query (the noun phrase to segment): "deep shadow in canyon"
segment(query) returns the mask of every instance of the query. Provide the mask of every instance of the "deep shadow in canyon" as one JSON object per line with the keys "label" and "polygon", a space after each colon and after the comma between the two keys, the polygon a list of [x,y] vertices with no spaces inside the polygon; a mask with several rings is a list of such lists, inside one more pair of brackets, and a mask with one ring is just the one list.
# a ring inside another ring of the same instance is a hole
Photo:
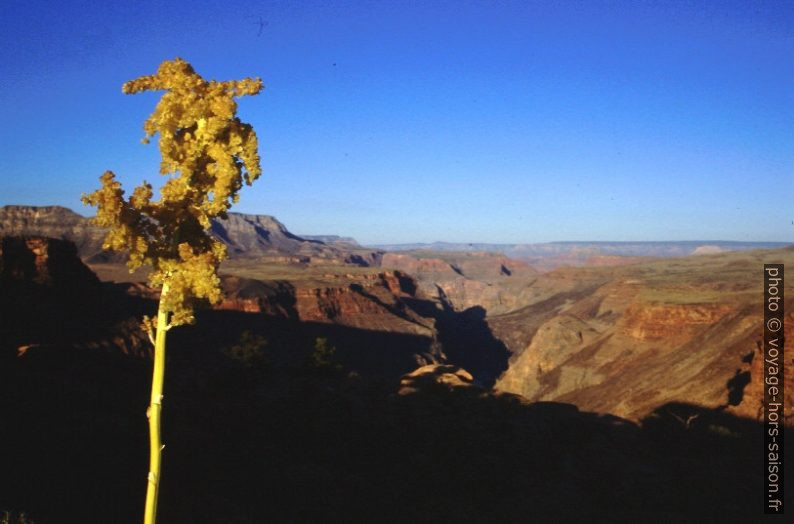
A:
{"label": "deep shadow in canyon", "polygon": [[485,320],[487,311],[482,307],[476,306],[460,311],[456,311],[442,302],[443,309],[436,308],[436,302],[414,298],[404,299],[413,309],[428,317],[434,318],[437,332],[437,339],[444,351],[447,361],[464,368],[470,372],[478,384],[489,388],[493,386],[499,376],[507,369],[510,352],[502,341],[496,338]]}
{"label": "deep shadow in canyon", "polygon": [[[356,284],[351,285],[352,290],[377,303],[398,317],[409,319],[403,309],[408,307],[423,317],[433,319],[435,323],[436,336],[434,341],[443,349],[445,361],[463,367],[471,373],[477,383],[486,387],[492,387],[499,375],[506,370],[510,353],[506,346],[495,336],[485,320],[486,310],[478,305],[458,312],[445,302],[438,302],[416,297],[416,284],[412,279],[397,272],[397,277],[402,291],[406,293],[396,307],[389,306]],[[438,358],[438,354],[430,354],[429,358]],[[400,371],[398,376],[408,371]]]}

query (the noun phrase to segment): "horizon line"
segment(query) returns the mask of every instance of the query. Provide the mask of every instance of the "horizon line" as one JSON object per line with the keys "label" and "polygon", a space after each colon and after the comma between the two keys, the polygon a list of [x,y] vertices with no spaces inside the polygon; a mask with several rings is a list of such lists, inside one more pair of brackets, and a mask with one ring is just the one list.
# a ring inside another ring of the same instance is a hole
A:
{"label": "horizon line", "polygon": [[[425,241],[389,242],[361,242],[353,234],[335,233],[295,233],[288,229],[293,234],[299,237],[308,236],[334,236],[351,238],[362,247],[380,248],[387,246],[405,246],[409,245],[428,246],[435,244],[470,245],[508,246],[577,243],[606,244],[657,243],[661,244],[680,243],[697,243],[704,244],[708,243],[739,244],[774,244],[786,246],[794,244],[794,240],[720,240],[710,239],[666,240],[562,240],[540,241],[499,242],[434,240],[429,242]],[[24,204],[3,204],[0,208],[9,207],[48,208],[62,208],[88,219],[93,218],[67,206],[59,204],[36,205]],[[253,216],[267,216],[281,222],[275,215],[261,213],[249,213],[234,211],[228,211],[229,214],[233,214]]]}

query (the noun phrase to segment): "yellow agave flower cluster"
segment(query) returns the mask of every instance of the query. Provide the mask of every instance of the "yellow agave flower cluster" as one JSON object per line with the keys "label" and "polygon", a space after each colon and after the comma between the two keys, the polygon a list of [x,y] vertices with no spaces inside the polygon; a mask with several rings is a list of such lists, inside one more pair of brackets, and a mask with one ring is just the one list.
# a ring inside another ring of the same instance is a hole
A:
{"label": "yellow agave flower cluster", "polygon": [[155,201],[152,186],[144,181],[125,201],[123,189],[112,171],[102,174],[100,189],[82,197],[84,203],[98,208],[95,223],[109,229],[104,245],[106,249],[129,252],[128,267],[133,271],[143,265],[151,265],[150,286],[161,287],[168,280],[168,291],[161,304],[170,314],[170,326],[193,322],[192,297],[207,298],[211,303],[221,300],[217,267],[226,255],[224,246],[207,234],[213,218],[224,218],[229,207],[238,200],[238,193],[244,183],[249,185],[261,175],[257,136],[251,125],[237,119],[235,97],[256,94],[262,89],[262,80],[249,78],[228,82],[206,81],[183,59],[162,62],[155,75],[141,77],[124,84],[122,90],[129,95],[150,90],[165,90],[153,113],[144,123],[144,143],[158,133],[161,158],[160,173],[169,177],[160,191],[160,199]]}

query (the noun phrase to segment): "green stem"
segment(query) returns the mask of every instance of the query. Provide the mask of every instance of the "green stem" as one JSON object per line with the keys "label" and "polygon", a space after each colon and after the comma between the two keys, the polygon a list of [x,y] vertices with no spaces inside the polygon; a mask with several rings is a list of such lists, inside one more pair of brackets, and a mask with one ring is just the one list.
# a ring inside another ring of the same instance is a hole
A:
{"label": "green stem", "polygon": [[155,524],[161,471],[162,451],[164,446],[161,442],[161,417],[165,364],[166,334],[168,326],[168,314],[164,307],[164,299],[168,291],[168,282],[166,281],[162,287],[158,309],[155,341],[153,374],[150,405],[147,411],[147,416],[149,420],[150,440],[150,463],[148,477],[148,483],[145,507],[144,524]]}

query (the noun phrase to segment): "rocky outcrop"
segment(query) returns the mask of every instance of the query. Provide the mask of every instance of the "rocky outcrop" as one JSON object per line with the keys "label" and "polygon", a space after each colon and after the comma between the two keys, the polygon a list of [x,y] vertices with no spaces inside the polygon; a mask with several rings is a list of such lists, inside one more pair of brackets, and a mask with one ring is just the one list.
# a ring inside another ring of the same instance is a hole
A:
{"label": "rocky outcrop", "polygon": [[469,372],[462,368],[453,365],[429,364],[418,368],[402,377],[397,394],[402,396],[422,392],[426,392],[430,389],[437,388],[443,388],[451,390],[457,388],[475,388],[482,389],[474,385],[474,378]]}

